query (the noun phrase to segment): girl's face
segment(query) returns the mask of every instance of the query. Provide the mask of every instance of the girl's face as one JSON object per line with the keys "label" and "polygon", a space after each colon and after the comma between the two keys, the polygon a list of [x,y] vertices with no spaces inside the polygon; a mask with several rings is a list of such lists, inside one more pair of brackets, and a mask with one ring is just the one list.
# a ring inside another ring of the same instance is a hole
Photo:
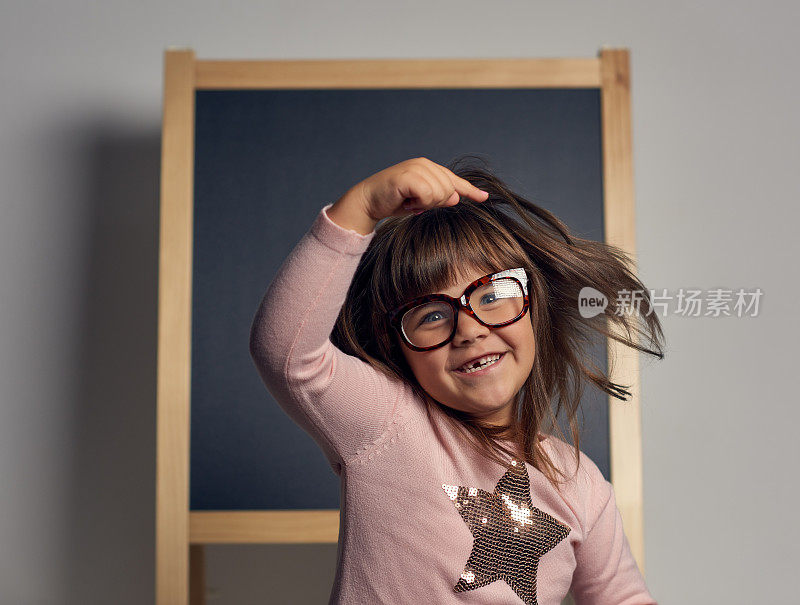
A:
{"label": "girl's face", "polygon": [[[450,342],[434,350],[417,352],[410,349],[400,340],[401,349],[419,383],[429,395],[439,402],[451,408],[470,413],[492,424],[510,424],[515,396],[524,384],[532,369],[535,355],[535,342],[529,311],[518,321],[500,328],[490,328],[482,325],[460,309],[455,336]],[[464,373],[457,370],[467,362],[491,354],[502,354],[501,359],[480,372]],[[464,280],[441,292],[455,298],[460,297],[466,287],[472,282],[483,276],[487,272],[478,269],[467,272]]]}

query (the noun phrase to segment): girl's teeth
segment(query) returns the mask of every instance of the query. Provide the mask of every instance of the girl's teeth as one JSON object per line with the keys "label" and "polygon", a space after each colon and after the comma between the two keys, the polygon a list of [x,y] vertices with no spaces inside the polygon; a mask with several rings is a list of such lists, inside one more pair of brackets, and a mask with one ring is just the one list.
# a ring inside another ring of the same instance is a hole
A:
{"label": "girl's teeth", "polygon": [[503,356],[501,355],[496,358],[489,360],[478,366],[473,368],[463,369],[458,370],[464,373],[471,373],[482,369],[497,362]]}

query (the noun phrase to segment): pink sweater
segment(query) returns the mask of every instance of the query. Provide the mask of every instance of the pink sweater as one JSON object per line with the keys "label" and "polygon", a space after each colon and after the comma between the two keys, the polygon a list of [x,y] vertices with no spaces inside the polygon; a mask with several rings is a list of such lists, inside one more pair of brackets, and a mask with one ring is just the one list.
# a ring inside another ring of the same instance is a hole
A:
{"label": "pink sweater", "polygon": [[[334,347],[329,338],[360,257],[375,234],[363,235],[336,225],[327,215],[322,208],[310,228],[284,262],[262,301],[252,324],[251,353],[265,385],[285,412],[319,444],[342,484],[342,495],[337,570],[330,602],[350,604],[443,604],[454,603],[559,605],[569,590],[578,604],[642,605],[655,603],[630,552],[612,486],[588,457],[582,455],[579,473],[559,494],[540,471],[521,461],[503,467],[476,454],[436,415],[430,420],[421,401],[405,383],[386,376]],[[551,454],[565,466],[570,462],[570,445],[551,436],[540,436]]]}

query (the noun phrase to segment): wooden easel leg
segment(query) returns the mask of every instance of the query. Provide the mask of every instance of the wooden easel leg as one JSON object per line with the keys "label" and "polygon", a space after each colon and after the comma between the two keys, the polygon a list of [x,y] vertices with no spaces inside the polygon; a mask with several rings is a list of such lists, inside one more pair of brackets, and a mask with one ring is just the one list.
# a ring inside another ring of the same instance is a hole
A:
{"label": "wooden easel leg", "polygon": [[206,600],[205,597],[206,590],[205,581],[205,568],[204,545],[200,544],[190,544],[190,605],[205,605]]}

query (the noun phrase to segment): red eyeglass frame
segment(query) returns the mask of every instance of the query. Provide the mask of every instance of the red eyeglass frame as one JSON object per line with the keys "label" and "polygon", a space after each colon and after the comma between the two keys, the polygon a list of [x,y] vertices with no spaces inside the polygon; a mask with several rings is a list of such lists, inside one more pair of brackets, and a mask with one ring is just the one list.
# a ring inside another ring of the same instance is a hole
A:
{"label": "red eyeglass frame", "polygon": [[[437,349],[452,341],[457,329],[459,311],[463,309],[468,315],[484,326],[491,328],[503,327],[519,320],[525,315],[529,308],[529,295],[527,289],[528,277],[525,273],[525,284],[513,275],[509,275],[506,271],[492,273],[482,277],[469,284],[459,298],[454,298],[441,293],[427,295],[416,298],[398,307],[387,313],[390,325],[398,334],[406,346],[412,350],[420,352]],[[448,338],[440,344],[427,347],[419,347],[410,343],[403,332],[401,322],[404,313],[414,307],[429,302],[446,302],[453,308],[454,314],[453,328]],[[475,313],[468,302],[469,295],[478,288],[486,284],[499,279],[512,279],[518,283],[523,293],[523,306],[518,316],[508,321],[498,324],[492,324],[482,321]]]}

